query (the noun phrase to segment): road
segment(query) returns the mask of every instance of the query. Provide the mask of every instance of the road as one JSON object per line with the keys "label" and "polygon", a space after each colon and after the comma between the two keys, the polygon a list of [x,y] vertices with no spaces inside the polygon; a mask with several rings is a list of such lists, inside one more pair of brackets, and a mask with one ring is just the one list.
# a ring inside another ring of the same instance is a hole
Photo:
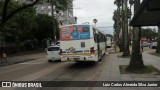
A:
{"label": "road", "polygon": [[[77,63],[73,61],[61,62],[55,62],[49,63],[46,58],[37,59],[37,60],[20,63],[8,66],[2,67],[0,67],[0,80],[3,81],[96,81],[98,78],[107,60],[107,55],[105,55],[101,58],[103,59],[99,62],[85,62]],[[16,88],[13,88],[10,90],[14,89]],[[19,89],[21,90],[20,87]]]}

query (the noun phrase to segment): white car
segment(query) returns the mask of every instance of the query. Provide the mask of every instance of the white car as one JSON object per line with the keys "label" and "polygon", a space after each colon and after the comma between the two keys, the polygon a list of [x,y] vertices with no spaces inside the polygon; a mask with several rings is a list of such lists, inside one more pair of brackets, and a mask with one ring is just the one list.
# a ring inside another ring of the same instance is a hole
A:
{"label": "white car", "polygon": [[155,48],[157,47],[157,42],[152,42],[149,47],[150,48],[154,49]]}
{"label": "white car", "polygon": [[49,46],[47,49],[47,58],[49,62],[53,61],[60,60],[60,55],[59,54],[60,50],[60,46]]}
{"label": "white car", "polygon": [[148,42],[144,41],[143,43],[143,47],[148,47]]}

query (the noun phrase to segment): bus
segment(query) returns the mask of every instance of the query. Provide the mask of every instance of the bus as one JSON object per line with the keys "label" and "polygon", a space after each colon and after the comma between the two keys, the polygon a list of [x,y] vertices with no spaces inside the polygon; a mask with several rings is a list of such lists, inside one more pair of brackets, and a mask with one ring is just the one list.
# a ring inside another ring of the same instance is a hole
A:
{"label": "bus", "polygon": [[87,24],[74,24],[72,25],[62,26],[60,29],[60,49],[61,61],[65,61],[69,60],[74,61],[99,61],[101,59],[102,55],[104,55],[106,51],[106,38],[104,33],[103,33],[95,27],[91,25]]}
{"label": "bus", "polygon": [[106,42],[107,48],[111,48],[112,46],[112,41],[111,37],[106,36]]}

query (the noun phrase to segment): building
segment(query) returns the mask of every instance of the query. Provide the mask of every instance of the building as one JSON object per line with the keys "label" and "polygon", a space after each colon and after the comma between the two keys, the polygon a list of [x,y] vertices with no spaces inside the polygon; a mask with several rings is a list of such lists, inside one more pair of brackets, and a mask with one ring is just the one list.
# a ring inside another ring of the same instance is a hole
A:
{"label": "building", "polygon": [[[63,24],[62,25],[74,24],[75,22],[73,15],[73,0],[69,0],[69,2],[68,9],[64,11],[59,11],[59,13],[56,13],[56,9],[54,6],[55,11],[54,9],[54,13],[59,21],[61,21],[59,22]],[[52,14],[51,15],[52,11],[51,8],[52,10],[51,4],[47,2],[43,2],[43,4],[39,4],[35,5],[37,13],[40,14],[47,14],[51,16]],[[27,3],[27,4],[31,2],[27,0],[16,0],[20,3]]]}
{"label": "building", "polygon": [[69,3],[68,9],[66,11],[62,12],[62,16],[60,18],[61,22],[62,20],[63,25],[72,24],[76,23],[75,22],[73,15],[73,0],[70,0]]}

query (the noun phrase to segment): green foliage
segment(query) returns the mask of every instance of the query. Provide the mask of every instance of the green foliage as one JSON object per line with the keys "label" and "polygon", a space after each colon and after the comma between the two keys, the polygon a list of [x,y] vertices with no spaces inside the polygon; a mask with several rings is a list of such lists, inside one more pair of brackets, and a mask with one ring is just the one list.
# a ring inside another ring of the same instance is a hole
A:
{"label": "green foliage", "polygon": [[158,36],[158,35],[154,29],[149,28],[143,29],[142,27],[141,34],[142,37],[153,38]]}
{"label": "green foliage", "polygon": [[[12,40],[15,40],[11,42],[14,42],[16,43],[16,49],[18,53],[21,42],[25,40],[26,39],[33,39],[33,35],[32,32],[36,27],[37,29],[37,23],[36,25],[35,19],[36,13],[35,8],[31,7],[28,8],[14,15],[15,16],[10,19],[9,20],[6,24],[4,30],[5,28],[5,33],[7,37],[8,33],[11,38],[12,36]],[[21,7],[21,4],[19,4],[15,2],[10,2],[8,10],[8,12],[11,12],[20,7]],[[10,39],[9,41],[11,41]]]}
{"label": "green foliage", "polygon": [[122,5],[122,0],[115,0],[114,3],[115,4],[119,7]]}
{"label": "green foliage", "polygon": [[60,10],[64,10],[63,11],[67,9],[68,7],[68,5],[71,0],[49,0],[49,2],[55,6],[56,6],[56,9]]}
{"label": "green foliage", "polygon": [[44,14],[38,14],[36,18],[36,21],[38,25],[38,27],[35,31],[34,29],[34,36],[39,40],[41,40],[47,38],[51,38],[53,34],[53,30],[52,17]]}
{"label": "green foliage", "polygon": [[114,23],[114,27],[116,34],[116,36],[119,36],[121,25],[121,13],[120,9],[118,9],[114,11],[113,16]]}
{"label": "green foliage", "polygon": [[[23,40],[36,38],[40,40],[42,40],[47,38],[51,38],[55,37],[53,35],[53,28],[52,17],[47,15],[41,14],[36,15],[36,13],[35,8],[31,7],[29,8],[28,8],[18,13],[8,21],[5,27],[6,33],[8,33],[13,36],[14,39],[16,40],[23,41]],[[25,4],[20,4],[16,2],[13,1],[12,3],[11,1],[8,7],[8,12],[11,12],[24,5]],[[56,22],[57,34],[59,34],[58,25],[58,24],[57,20],[55,20]]]}
{"label": "green foliage", "polygon": [[110,34],[106,34],[106,37],[111,37],[112,39],[112,35]]}
{"label": "green foliage", "polygon": [[[36,28],[37,24],[36,26],[35,18],[36,12],[35,14],[35,9],[33,8],[27,8],[26,10],[22,11],[19,13],[18,13],[13,17],[9,20],[5,28],[7,30],[5,31],[13,35],[15,39],[16,38],[20,38],[19,39],[32,37],[31,34],[33,29]],[[12,7],[18,7],[21,5],[14,3]],[[13,11],[11,10],[15,8],[10,8],[9,11]]]}
{"label": "green foliage", "polygon": [[[10,0],[8,4],[7,3],[6,13],[2,15],[4,15],[3,19],[0,23],[0,24],[2,28],[1,30],[4,30],[4,33],[6,37],[6,41],[7,40],[11,42],[16,42],[16,45],[17,49],[18,49],[21,43],[21,42],[25,41],[29,39],[30,40],[38,39],[38,43],[39,41],[41,45],[41,41],[48,38],[52,38],[52,40],[54,36],[53,33],[53,24],[52,20],[53,20],[51,16],[46,15],[42,14],[36,15],[36,11],[34,7],[31,6],[33,6],[38,2],[40,3],[38,4],[43,4],[45,0],[29,0],[27,1],[32,1],[31,4],[27,4],[21,3],[23,4],[18,3],[14,0]],[[53,5],[56,5],[56,9],[63,10],[67,9],[69,0],[52,0],[56,2],[53,3]],[[56,30],[57,37],[59,37],[59,29],[57,20],[55,20]],[[3,12],[2,12],[4,8],[3,7],[4,3],[2,2],[0,2],[0,14],[1,16]],[[10,38],[7,38],[8,37]]]}
{"label": "green foliage", "polygon": [[[36,21],[38,26],[37,29],[36,28],[33,32],[34,37],[38,39],[39,40],[41,40],[49,38],[53,39],[54,35],[53,24],[52,19],[53,21],[52,17],[45,14],[38,14],[36,17]],[[56,22],[56,33],[57,31],[56,36],[59,37],[59,29],[58,25],[59,27],[57,20],[55,20]]]}

